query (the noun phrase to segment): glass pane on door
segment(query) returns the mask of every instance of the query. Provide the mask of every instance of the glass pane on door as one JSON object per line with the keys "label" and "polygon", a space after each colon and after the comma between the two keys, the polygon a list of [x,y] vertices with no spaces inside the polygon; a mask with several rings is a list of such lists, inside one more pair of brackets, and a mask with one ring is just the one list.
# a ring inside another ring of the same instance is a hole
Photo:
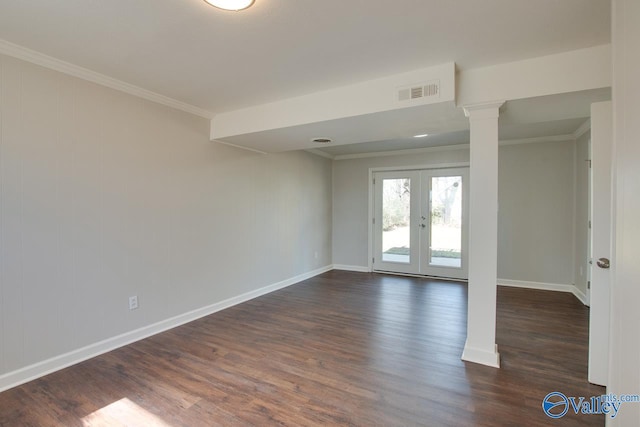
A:
{"label": "glass pane on door", "polygon": [[461,254],[462,244],[462,176],[432,176],[431,180],[430,225],[430,239],[429,264],[435,266],[461,268],[462,264]]}
{"label": "glass pane on door", "polygon": [[411,186],[411,181],[408,177],[398,179],[383,179],[382,198],[382,260],[386,262],[410,263],[410,244],[411,238],[410,234]]}

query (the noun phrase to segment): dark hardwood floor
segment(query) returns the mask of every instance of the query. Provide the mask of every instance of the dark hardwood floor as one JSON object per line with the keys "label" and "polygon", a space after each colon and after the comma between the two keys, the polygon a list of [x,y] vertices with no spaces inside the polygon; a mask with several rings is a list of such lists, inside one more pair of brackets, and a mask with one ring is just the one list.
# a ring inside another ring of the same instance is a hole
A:
{"label": "dark hardwood floor", "polygon": [[502,359],[501,370],[460,361],[466,334],[466,284],[373,274],[332,271],[280,291],[253,300],[79,364],[0,394],[0,426],[217,426],[252,425],[461,426],[557,426],[604,425],[604,416],[569,414],[555,421],[542,412],[541,401],[548,392],[559,391],[571,396],[603,395],[605,389],[587,383],[588,310],[570,294],[510,288],[499,288],[497,340]]}

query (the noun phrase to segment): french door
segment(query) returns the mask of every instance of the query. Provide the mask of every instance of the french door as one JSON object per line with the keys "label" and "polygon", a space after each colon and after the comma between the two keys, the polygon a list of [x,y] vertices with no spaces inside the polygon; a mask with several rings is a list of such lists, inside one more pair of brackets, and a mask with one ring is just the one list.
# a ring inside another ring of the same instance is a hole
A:
{"label": "french door", "polygon": [[373,264],[373,271],[403,273],[462,279],[467,279],[468,168],[456,168],[385,172],[374,172]]}

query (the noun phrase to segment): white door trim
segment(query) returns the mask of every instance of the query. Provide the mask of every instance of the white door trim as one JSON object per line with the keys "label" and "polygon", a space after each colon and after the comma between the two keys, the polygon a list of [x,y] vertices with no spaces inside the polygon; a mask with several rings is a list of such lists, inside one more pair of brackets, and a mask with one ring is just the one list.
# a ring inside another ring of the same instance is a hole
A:
{"label": "white door trim", "polygon": [[373,273],[373,244],[374,226],[373,221],[375,209],[374,204],[374,191],[373,176],[375,172],[400,171],[423,170],[439,169],[458,168],[466,168],[470,167],[470,162],[455,162],[453,163],[445,163],[421,165],[401,166],[375,167],[369,168],[368,173],[368,219],[367,217],[368,225],[368,271]]}

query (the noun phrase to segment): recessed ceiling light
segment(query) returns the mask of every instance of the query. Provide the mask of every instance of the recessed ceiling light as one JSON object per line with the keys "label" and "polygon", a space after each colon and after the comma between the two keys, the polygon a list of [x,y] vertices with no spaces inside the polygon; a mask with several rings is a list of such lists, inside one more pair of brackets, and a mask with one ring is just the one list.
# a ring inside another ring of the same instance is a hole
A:
{"label": "recessed ceiling light", "polygon": [[320,143],[324,144],[332,142],[333,141],[329,138],[321,137],[316,137],[315,139],[314,137],[311,141],[315,143]]}
{"label": "recessed ceiling light", "polygon": [[226,10],[237,11],[245,9],[249,7],[253,4],[255,0],[203,0],[213,6],[222,9]]}
{"label": "recessed ceiling light", "polygon": [[428,136],[428,134],[417,134],[419,135],[415,135],[412,137],[417,138],[423,138]]}

